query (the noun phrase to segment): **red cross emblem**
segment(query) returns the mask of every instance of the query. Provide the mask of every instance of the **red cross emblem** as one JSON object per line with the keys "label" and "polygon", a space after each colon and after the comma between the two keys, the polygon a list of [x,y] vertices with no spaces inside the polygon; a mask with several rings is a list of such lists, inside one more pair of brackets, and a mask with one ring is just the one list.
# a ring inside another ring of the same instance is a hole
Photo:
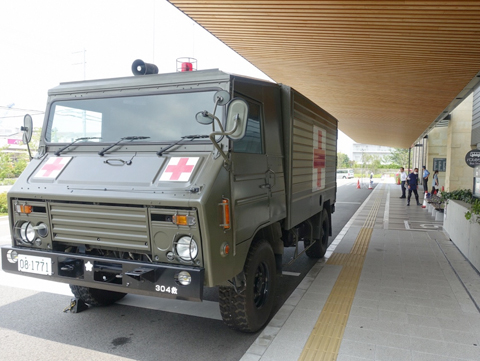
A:
{"label": "red cross emblem", "polygon": [[42,178],[55,179],[69,162],[73,157],[50,157],[44,164],[40,170],[39,170],[35,176],[36,177]]}
{"label": "red cross emblem", "polygon": [[199,157],[190,157],[186,158],[180,157],[171,157],[167,165],[160,178],[160,181],[177,181],[186,182],[189,180],[198,161]]}
{"label": "red cross emblem", "polygon": [[313,143],[313,173],[312,190],[315,191],[323,189],[325,186],[325,178],[326,156],[326,132],[324,129],[314,126],[313,128],[314,132]]}

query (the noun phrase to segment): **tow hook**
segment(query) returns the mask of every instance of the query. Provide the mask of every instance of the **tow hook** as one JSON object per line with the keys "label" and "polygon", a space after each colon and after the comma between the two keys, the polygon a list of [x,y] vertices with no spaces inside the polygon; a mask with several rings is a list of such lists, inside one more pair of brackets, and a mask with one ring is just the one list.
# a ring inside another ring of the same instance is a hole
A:
{"label": "tow hook", "polygon": [[154,269],[144,267],[140,267],[128,272],[125,272],[125,275],[129,276],[138,281],[142,281],[145,280],[151,282],[155,282],[158,278]]}

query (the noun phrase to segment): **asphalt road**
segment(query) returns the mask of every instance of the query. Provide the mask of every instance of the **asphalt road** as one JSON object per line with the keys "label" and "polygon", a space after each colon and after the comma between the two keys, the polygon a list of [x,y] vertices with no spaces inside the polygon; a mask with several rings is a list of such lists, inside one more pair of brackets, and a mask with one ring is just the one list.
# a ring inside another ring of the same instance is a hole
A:
{"label": "asphalt road", "polygon": [[[139,360],[143,361],[154,360],[239,360],[256,338],[258,334],[244,334],[230,330],[222,323],[218,306],[217,288],[206,289],[204,303],[165,300],[128,294],[119,304],[103,308],[92,308],[79,314],[63,313],[71,298],[68,286],[61,284],[12,275],[0,271],[0,359],[19,360]],[[333,239],[337,235],[370,193],[367,187],[358,190],[356,180],[339,180],[336,211],[333,216]],[[284,269],[284,274],[277,283],[276,310],[280,307],[297,286],[316,261],[304,256]],[[7,218],[0,218],[0,244],[10,244]],[[288,262],[293,255],[294,248],[287,248],[283,263]]]}

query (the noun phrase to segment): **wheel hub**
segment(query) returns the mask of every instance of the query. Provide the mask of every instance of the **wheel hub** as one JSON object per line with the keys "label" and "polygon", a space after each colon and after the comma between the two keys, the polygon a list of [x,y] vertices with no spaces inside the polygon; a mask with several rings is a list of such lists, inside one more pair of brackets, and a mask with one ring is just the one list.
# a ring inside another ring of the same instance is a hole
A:
{"label": "wheel hub", "polygon": [[269,278],[268,269],[265,263],[260,263],[255,274],[254,283],[254,290],[253,288],[255,306],[258,308],[262,307],[265,303],[267,299],[268,295],[269,283]]}

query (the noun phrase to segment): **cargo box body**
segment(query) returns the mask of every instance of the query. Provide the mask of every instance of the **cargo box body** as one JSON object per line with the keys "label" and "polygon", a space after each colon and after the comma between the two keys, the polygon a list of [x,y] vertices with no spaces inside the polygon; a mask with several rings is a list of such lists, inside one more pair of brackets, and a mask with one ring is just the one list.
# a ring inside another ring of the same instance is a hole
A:
{"label": "cargo box body", "polygon": [[334,207],[336,196],[336,187],[337,137],[338,121],[324,110],[304,96],[288,86],[282,85],[283,119],[285,158],[287,206],[287,215],[284,226],[289,229],[297,225],[322,210],[327,203]]}

